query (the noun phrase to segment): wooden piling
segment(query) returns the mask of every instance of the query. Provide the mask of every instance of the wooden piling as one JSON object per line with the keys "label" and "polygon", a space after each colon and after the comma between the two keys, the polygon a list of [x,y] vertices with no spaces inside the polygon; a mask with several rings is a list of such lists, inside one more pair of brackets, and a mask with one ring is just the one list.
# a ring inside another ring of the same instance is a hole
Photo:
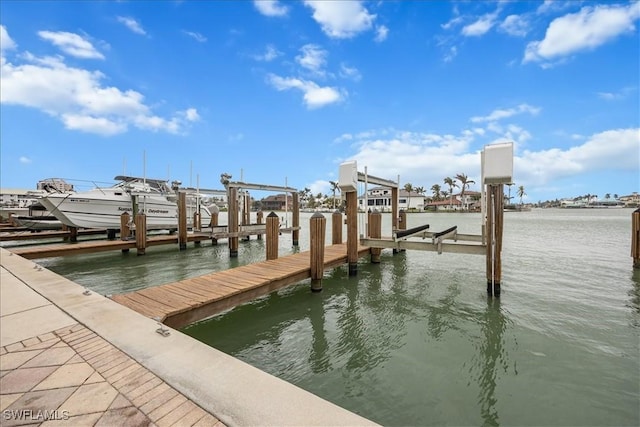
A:
{"label": "wooden piling", "polygon": [[343,237],[342,236],[343,226],[343,222],[342,215],[340,211],[336,210],[332,215],[332,244],[342,244]]}
{"label": "wooden piling", "polygon": [[[242,224],[243,226],[248,225],[250,225],[250,198],[249,193],[245,191],[242,198],[243,202],[242,217]],[[245,242],[250,240],[250,236],[248,235],[244,237]]]}
{"label": "wooden piling", "polygon": [[239,229],[238,220],[238,190],[235,186],[228,189],[228,232],[230,233],[230,237],[228,238],[229,252],[230,257],[234,258],[238,256],[238,233]]}
{"label": "wooden piling", "polygon": [[197,231],[200,231],[202,227],[201,220],[201,214],[198,212],[194,212],[193,217],[193,229]]}
{"label": "wooden piling", "polygon": [[[258,225],[263,224],[263,213],[261,210],[256,213],[256,221]],[[258,240],[262,240],[262,234],[258,234],[257,237]]]}
{"label": "wooden piling", "polygon": [[69,231],[70,233],[69,237],[69,241],[73,243],[77,242],[78,231],[77,227],[69,227]]}
{"label": "wooden piling", "polygon": [[[407,214],[402,208],[401,210],[400,208],[397,222],[397,226],[396,230],[399,231],[406,230],[407,228]],[[405,252],[405,249],[394,249],[394,253],[403,252]]]}
{"label": "wooden piling", "polygon": [[[374,209],[369,218],[369,237],[373,239],[378,239],[382,237],[382,214],[375,209]],[[374,263],[380,263],[380,256],[383,248],[370,248],[371,262]]]}
{"label": "wooden piling", "polygon": [[503,229],[504,203],[503,184],[487,185],[487,213],[486,232],[487,232],[486,259],[487,295],[492,296],[499,297],[501,292],[501,256]]}
{"label": "wooden piling", "polygon": [[278,216],[275,212],[271,212],[266,219],[266,260],[274,260],[278,258],[279,232],[279,220]]}
{"label": "wooden piling", "polygon": [[[218,226],[219,216],[219,210],[217,206],[213,206],[210,210],[211,210],[211,214],[210,227],[214,227]],[[217,245],[218,241],[217,238],[212,237],[212,245]]]}
{"label": "wooden piling", "polygon": [[[120,221],[120,240],[124,241],[129,239],[131,231],[130,228],[129,223],[130,219],[130,215],[128,212],[124,212],[121,216]],[[129,252],[128,248],[122,250],[123,253]]]}
{"label": "wooden piling", "polygon": [[137,255],[144,255],[146,252],[146,215],[142,213],[139,213],[134,216],[135,229],[136,245]]}
{"label": "wooden piling", "polygon": [[320,292],[322,289],[322,280],[324,272],[324,258],[326,223],[325,217],[321,213],[317,212],[310,217],[310,260],[311,282],[311,292]]}
{"label": "wooden piling", "polygon": [[187,220],[186,197],[186,192],[178,192],[178,234],[179,250],[185,250],[187,246]]}
{"label": "wooden piling", "polygon": [[107,229],[107,239],[110,240],[115,240],[116,236],[116,229]]}
{"label": "wooden piling", "polygon": [[631,251],[631,255],[633,259],[633,269],[640,269],[640,207],[632,213],[632,236]]}
{"label": "wooden piling", "polygon": [[300,234],[299,228],[300,222],[299,199],[299,195],[297,192],[293,192],[292,197],[292,210],[293,208],[292,217],[292,225],[293,229],[292,234],[292,244],[295,248],[299,246],[299,232]]}
{"label": "wooden piling", "polygon": [[357,275],[358,248],[357,203],[357,194],[354,190],[350,192],[346,192],[346,204],[347,226],[347,259],[349,274],[349,276]]}
{"label": "wooden piling", "polygon": [[[63,224],[62,227],[62,231],[69,231],[69,229],[70,227],[65,224]],[[68,242],[69,240],[69,236],[67,235],[63,237],[63,242]],[[12,213],[9,214],[9,218],[11,221],[11,217]]]}

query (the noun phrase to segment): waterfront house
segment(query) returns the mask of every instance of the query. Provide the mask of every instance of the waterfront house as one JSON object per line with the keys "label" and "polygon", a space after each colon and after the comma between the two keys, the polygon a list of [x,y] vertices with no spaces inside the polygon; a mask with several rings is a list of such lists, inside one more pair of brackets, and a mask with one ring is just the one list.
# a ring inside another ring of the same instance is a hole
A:
{"label": "waterfront house", "polygon": [[618,199],[619,201],[624,202],[625,207],[636,207],[640,206],[640,194],[637,192],[633,192],[631,195],[621,196]]}
{"label": "waterfront house", "polygon": [[[367,207],[365,210],[365,198],[362,196],[358,198],[358,208],[360,211],[371,210],[375,209],[381,212],[390,212],[392,208],[392,203],[391,199],[392,191],[389,187],[375,187],[367,190]],[[416,192],[412,192],[410,193],[403,189],[399,189],[398,194],[398,208],[404,210],[408,209],[423,210],[425,205],[425,196]]]}
{"label": "waterfront house", "polygon": [[285,210],[287,204],[290,211],[292,209],[293,199],[290,194],[278,194],[276,195],[271,195],[267,197],[260,200],[260,206],[263,211],[281,211]]}

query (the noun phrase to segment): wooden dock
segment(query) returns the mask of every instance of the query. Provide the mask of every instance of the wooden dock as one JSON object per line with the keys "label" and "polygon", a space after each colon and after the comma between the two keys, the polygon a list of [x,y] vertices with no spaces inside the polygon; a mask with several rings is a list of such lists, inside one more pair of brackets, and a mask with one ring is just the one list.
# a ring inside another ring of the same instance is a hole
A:
{"label": "wooden dock", "polygon": [[[310,252],[306,251],[276,259],[255,263],[180,281],[124,294],[114,295],[112,299],[148,317],[161,319],[163,323],[175,328],[179,328],[203,319],[291,284],[297,283],[311,277],[310,260]],[[336,267],[347,262],[347,244],[335,244],[325,247],[324,269]],[[358,246],[359,257],[370,252],[368,247]]]}
{"label": "wooden dock", "polygon": [[[96,241],[83,241],[75,243],[65,243],[35,246],[15,247],[4,248],[27,259],[33,259],[73,255],[93,253],[114,250],[127,250],[136,248],[136,240],[98,240]],[[178,243],[178,235],[164,235],[147,237],[146,247],[176,243]],[[194,242],[207,240],[211,238],[204,234],[189,234],[186,239],[190,242]]]}
{"label": "wooden dock", "polygon": [[[17,228],[2,228],[0,234],[0,242],[7,241],[18,241],[35,240],[70,237],[71,231],[55,230],[32,231],[24,228]],[[77,232],[77,236],[95,235],[102,234],[107,234],[107,229],[79,229]]]}

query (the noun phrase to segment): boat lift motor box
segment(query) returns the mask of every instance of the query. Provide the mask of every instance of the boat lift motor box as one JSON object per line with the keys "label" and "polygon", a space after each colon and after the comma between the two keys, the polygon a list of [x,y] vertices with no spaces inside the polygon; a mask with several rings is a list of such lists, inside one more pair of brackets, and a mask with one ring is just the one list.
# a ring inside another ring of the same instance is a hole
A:
{"label": "boat lift motor box", "polygon": [[484,184],[508,184],[512,182],[513,168],[513,143],[510,142],[487,145],[484,149],[483,164],[483,170]]}
{"label": "boat lift motor box", "polygon": [[339,168],[339,179],[338,184],[340,188],[341,192],[352,192],[357,191],[358,181],[357,161],[349,161],[341,164]]}

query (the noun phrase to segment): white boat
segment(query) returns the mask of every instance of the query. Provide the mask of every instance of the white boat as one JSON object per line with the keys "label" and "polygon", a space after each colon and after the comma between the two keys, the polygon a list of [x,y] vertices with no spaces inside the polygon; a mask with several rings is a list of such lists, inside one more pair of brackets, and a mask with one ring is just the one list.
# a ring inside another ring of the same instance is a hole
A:
{"label": "white boat", "polygon": [[[127,176],[117,176],[113,179],[120,182],[111,187],[105,188],[95,188],[89,191],[69,193],[51,193],[39,200],[47,209],[53,215],[66,225],[81,228],[96,228],[119,229],[121,224],[121,215],[126,211],[132,216],[134,212],[146,214],[147,229],[168,229],[173,230],[178,228],[178,221],[177,192],[179,183],[175,183],[172,189],[165,180],[143,178]],[[200,204],[198,194],[188,193],[187,198],[187,226],[192,228],[194,213],[199,210],[203,227],[209,224],[211,215],[209,210]]]}

